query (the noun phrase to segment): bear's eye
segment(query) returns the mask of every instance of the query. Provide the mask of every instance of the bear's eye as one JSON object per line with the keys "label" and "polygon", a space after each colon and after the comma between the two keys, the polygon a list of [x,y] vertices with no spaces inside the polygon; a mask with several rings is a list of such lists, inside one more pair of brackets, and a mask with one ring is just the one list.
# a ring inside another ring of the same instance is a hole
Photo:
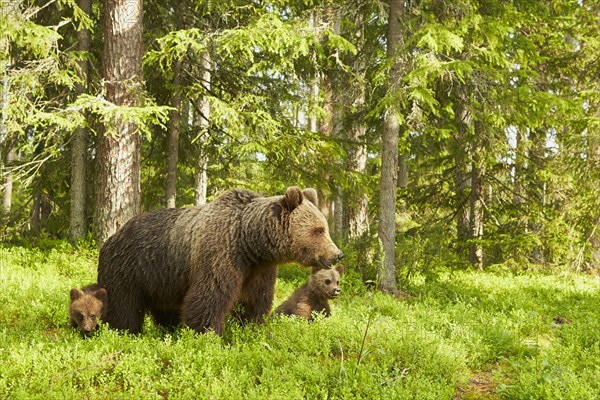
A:
{"label": "bear's eye", "polygon": [[323,235],[325,231],[324,228],[320,227],[319,228],[315,228],[313,232],[314,234],[314,235],[318,236],[322,236]]}
{"label": "bear's eye", "polygon": [[95,314],[91,314],[90,317],[94,322],[96,319],[96,315]]}
{"label": "bear's eye", "polygon": [[331,284],[331,280],[330,279],[326,279],[325,282],[326,285],[330,285]]}

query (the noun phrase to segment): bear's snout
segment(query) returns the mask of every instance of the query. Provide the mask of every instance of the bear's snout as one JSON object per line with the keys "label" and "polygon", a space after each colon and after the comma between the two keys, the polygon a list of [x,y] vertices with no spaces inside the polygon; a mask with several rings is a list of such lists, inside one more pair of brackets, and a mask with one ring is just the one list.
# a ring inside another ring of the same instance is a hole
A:
{"label": "bear's snout", "polygon": [[332,297],[334,298],[340,295],[341,291],[341,289],[339,288],[335,288],[332,292]]}
{"label": "bear's snout", "polygon": [[341,250],[336,256],[336,260],[335,263],[339,262],[345,255]]}

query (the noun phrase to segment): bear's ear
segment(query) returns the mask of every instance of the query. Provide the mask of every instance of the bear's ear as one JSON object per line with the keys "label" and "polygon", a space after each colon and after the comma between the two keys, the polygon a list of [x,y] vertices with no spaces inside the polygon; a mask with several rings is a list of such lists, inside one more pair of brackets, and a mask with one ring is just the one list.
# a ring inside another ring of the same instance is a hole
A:
{"label": "bear's ear", "polygon": [[82,294],[82,293],[79,289],[75,288],[72,288],[70,292],[70,297],[72,301],[73,301],[79,298]]}
{"label": "bear's ear", "polygon": [[318,207],[318,197],[317,192],[315,189],[311,188],[307,188],[302,191],[302,192],[305,198],[309,200],[311,202],[316,206]]}
{"label": "bear's ear", "polygon": [[284,210],[289,213],[293,211],[296,207],[302,203],[303,197],[302,191],[297,187],[293,186],[288,188],[285,195],[279,200],[271,205],[271,211],[272,215],[280,219]]}
{"label": "bear's ear", "polygon": [[298,187],[294,186],[288,188],[281,202],[282,206],[289,212],[293,211],[297,207],[301,204],[303,199],[303,195],[301,191]]}
{"label": "bear's ear", "polygon": [[340,275],[343,274],[344,270],[344,266],[341,264],[339,264],[336,268],[337,271]]}
{"label": "bear's ear", "polygon": [[107,296],[107,291],[105,288],[101,288],[94,292],[94,296],[98,299],[104,302]]}

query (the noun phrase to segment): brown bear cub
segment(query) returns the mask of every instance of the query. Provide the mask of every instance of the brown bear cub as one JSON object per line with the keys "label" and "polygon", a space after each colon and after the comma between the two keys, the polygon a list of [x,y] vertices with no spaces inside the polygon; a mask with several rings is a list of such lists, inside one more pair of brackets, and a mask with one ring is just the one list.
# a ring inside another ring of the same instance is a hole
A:
{"label": "brown bear cub", "polygon": [[69,306],[70,323],[73,328],[77,328],[83,336],[91,336],[96,329],[98,321],[104,314],[107,301],[107,290],[96,284],[88,285],[80,290],[76,288],[71,289],[70,294],[71,300]]}
{"label": "brown bear cub", "polygon": [[344,268],[340,265],[334,269],[314,269],[310,277],[308,282],[294,292],[291,297],[279,306],[274,312],[278,314],[291,315],[297,315],[305,318],[311,321],[313,318],[313,313],[322,313],[326,318],[331,315],[330,307],[328,301],[339,296],[341,290],[339,287],[340,277]]}

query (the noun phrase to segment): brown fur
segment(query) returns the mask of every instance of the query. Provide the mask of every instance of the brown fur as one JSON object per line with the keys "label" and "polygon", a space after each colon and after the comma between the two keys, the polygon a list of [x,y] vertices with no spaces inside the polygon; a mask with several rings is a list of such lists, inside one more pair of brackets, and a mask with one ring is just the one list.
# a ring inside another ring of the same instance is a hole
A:
{"label": "brown fur", "polygon": [[80,290],[76,288],[71,289],[70,294],[69,314],[71,327],[78,329],[83,335],[89,336],[96,330],[98,321],[103,317],[107,298],[107,290],[95,284],[84,287]]}
{"label": "brown fur", "polygon": [[210,329],[221,335],[225,318],[237,302],[243,310],[238,316],[241,320],[261,322],[271,309],[278,264],[295,261],[310,267],[327,268],[344,256],[329,236],[327,221],[316,206],[316,192],[312,189],[301,190],[296,187],[289,187],[284,196],[262,197],[250,191],[237,189],[225,193],[212,202],[202,206],[179,209],[165,209],[136,216],[106,241],[100,252],[98,271],[98,283],[110,293],[105,321],[112,327],[136,333],[141,331],[144,315],[148,310],[159,325],[172,326],[182,321],[196,331],[203,332]]}
{"label": "brown fur", "polygon": [[291,315],[297,315],[312,321],[314,313],[322,313],[326,318],[331,315],[329,300],[335,298],[340,294],[339,281],[343,270],[343,266],[339,266],[334,269],[313,270],[308,282],[294,292],[291,297],[279,306],[274,312],[278,314]]}

